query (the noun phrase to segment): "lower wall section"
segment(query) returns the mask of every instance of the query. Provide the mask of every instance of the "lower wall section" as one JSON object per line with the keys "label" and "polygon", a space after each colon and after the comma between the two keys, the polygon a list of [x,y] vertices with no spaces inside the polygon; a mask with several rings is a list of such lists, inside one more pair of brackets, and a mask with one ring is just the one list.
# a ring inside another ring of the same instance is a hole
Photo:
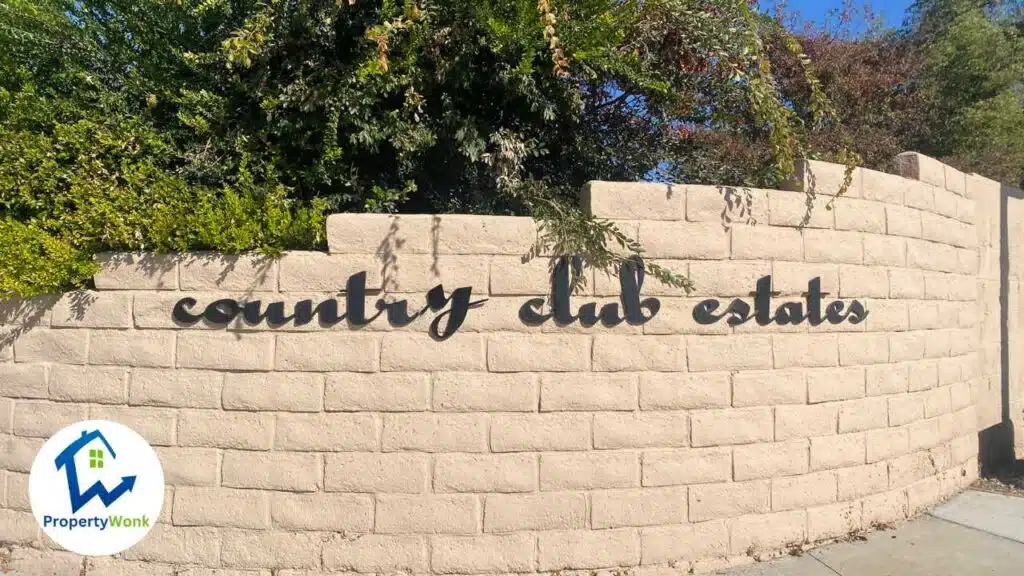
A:
{"label": "lower wall section", "polygon": [[[827,475],[798,477],[790,481],[698,486],[675,488],[490,496],[406,496],[376,497],[329,494],[265,494],[263,498],[222,489],[211,490],[178,488],[172,517],[189,508],[200,511],[194,517],[218,515],[226,525],[262,524],[268,498],[271,514],[278,521],[276,529],[210,528],[158,524],[141,544],[117,557],[87,558],[49,548],[35,536],[35,522],[27,512],[0,511],[0,535],[9,549],[0,552],[0,565],[12,569],[14,574],[69,576],[171,576],[179,574],[307,576],[346,573],[380,574],[394,572],[448,574],[559,573],[567,570],[627,568],[638,574],[696,574],[761,559],[778,552],[891,525],[918,514],[976,480],[977,463],[973,455],[961,464],[954,464],[948,447],[905,456],[893,462],[898,474],[923,477],[904,486],[847,501],[782,512],[740,515],[735,518],[672,524],[685,518],[686,502],[702,510],[757,509],[759,501],[801,497],[795,491],[821,494],[834,477]],[[375,503],[377,510],[401,511],[394,531],[402,533],[401,524],[476,534],[365,534]],[[862,492],[873,482],[885,486],[886,465],[839,470],[838,477],[856,478]],[[589,523],[593,529],[555,530],[543,528]],[[479,534],[481,518],[485,529],[517,531]],[[638,524],[634,527],[598,528],[624,523]],[[968,444],[969,436],[953,444]]]}
{"label": "lower wall section", "polygon": [[[806,404],[687,410],[667,409],[684,393],[710,403],[717,385],[731,388],[732,402],[743,403],[747,378],[757,376],[762,395],[801,381],[795,374],[772,384],[763,372],[709,373],[689,380],[674,376],[668,389],[630,375],[563,375],[436,373],[430,378],[395,372],[386,376],[180,372],[137,369],[127,375],[129,406],[33,399],[12,400],[14,417],[0,451],[5,489],[0,518],[0,546],[12,550],[8,564],[18,574],[79,574],[82,558],[60,551],[40,533],[27,500],[28,471],[37,448],[60,426],[82,419],[112,419],[128,424],[146,436],[161,458],[168,486],[160,520],[144,541],[115,558],[89,559],[85,575],[178,574],[188,566],[291,576],[346,572],[435,574],[538,573],[583,569],[627,568],[705,571],[896,523],[919,513],[974,481],[977,475],[976,409],[951,403],[951,386],[884,397]],[[31,395],[31,370],[7,369],[3,387],[10,394]],[[98,373],[76,369],[77,395],[97,395],[103,388]],[[535,411],[538,403],[556,412],[455,412],[482,403]],[[49,395],[66,395],[61,367],[49,368]],[[621,402],[637,402],[637,393],[659,409],[610,411]],[[420,406],[424,401],[440,412],[366,412],[361,410]],[[349,408],[354,412],[320,412],[323,401],[334,409]],[[283,406],[317,412],[281,412]]]}

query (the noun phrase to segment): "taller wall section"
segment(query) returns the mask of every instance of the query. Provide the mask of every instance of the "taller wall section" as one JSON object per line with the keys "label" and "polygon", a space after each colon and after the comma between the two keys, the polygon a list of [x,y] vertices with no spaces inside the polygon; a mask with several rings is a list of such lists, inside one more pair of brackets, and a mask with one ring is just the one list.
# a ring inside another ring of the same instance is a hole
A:
{"label": "taller wall section", "polygon": [[1024,323],[1022,319],[1022,277],[1024,273],[1024,192],[977,175],[966,176],[966,190],[976,203],[976,225],[979,247],[978,291],[979,295],[979,353],[980,377],[977,388],[979,427],[982,432],[982,452],[996,465],[1014,459],[1024,459],[1024,372],[1020,351],[1024,349]]}

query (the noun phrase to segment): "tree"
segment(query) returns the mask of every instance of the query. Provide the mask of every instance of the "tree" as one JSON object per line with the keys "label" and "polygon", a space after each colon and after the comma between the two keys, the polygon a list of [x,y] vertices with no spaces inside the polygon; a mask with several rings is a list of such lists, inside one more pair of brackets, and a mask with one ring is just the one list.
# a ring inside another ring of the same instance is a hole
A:
{"label": "tree", "polygon": [[[1024,67],[1024,48],[1021,31],[1024,21],[1024,3],[975,0],[922,0],[912,5],[904,28],[888,31],[873,23],[870,11],[860,13],[848,2],[834,21],[811,27],[783,12],[777,18],[793,31],[813,63],[814,74],[833,111],[826,122],[807,134],[808,156],[827,155],[837,158],[844,149],[853,151],[865,167],[893,171],[892,158],[901,151],[916,150],[961,168],[1019,186],[1024,178]],[[755,124],[743,121],[742,115],[733,115],[731,124],[689,131],[679,142],[679,156],[687,159],[670,179],[772,187],[778,184],[771,171],[762,169],[771,155],[767,140]],[[789,52],[786,35],[769,35],[767,46],[781,96],[805,125],[812,123],[816,95],[809,90],[803,63]]]}
{"label": "tree", "polygon": [[[596,221],[574,207],[580,185],[591,179],[640,180],[664,166],[680,167],[689,158],[678,137],[690,126],[743,127],[765,138],[768,171],[778,178],[790,173],[810,129],[824,122],[827,107],[812,76],[804,74],[810,90],[810,126],[781,101],[765,39],[781,35],[775,22],[758,14],[746,0],[451,0],[140,0],[8,0],[0,8],[0,44],[11,47],[0,58],[0,211],[15,234],[0,235],[0,246],[28,235],[39,240],[24,258],[46,259],[56,241],[68,264],[40,276],[34,288],[12,279],[32,267],[18,259],[1,272],[0,293],[25,294],[81,281],[90,254],[98,250],[213,248],[228,251],[318,246],[324,211],[482,212],[535,215],[543,223],[539,250],[581,255],[590,265],[615,269],[625,258],[609,242],[639,253],[641,246],[609,223]],[[669,284],[686,285],[686,279],[648,262],[648,271]],[[807,63],[796,43],[785,43],[806,73]]]}
{"label": "tree", "polygon": [[[807,147],[801,151],[805,157],[852,163],[883,170],[892,169],[891,162],[896,155],[911,148],[921,124],[920,98],[915,94],[914,79],[921,66],[921,59],[902,34],[882,29],[868,8],[861,12],[848,3],[822,24],[805,22],[782,6],[774,15],[778,27],[766,36],[766,46],[779,94],[799,120],[796,125],[815,128],[803,132]],[[682,133],[676,143],[678,169],[669,171],[666,179],[687,182],[712,182],[739,186],[778,187],[781,183],[777,173],[771,169],[771,148],[769,139],[754,117],[744,114],[742,101],[725,121],[691,128]],[[792,46],[794,36],[806,54],[803,58]],[[829,113],[821,117],[819,112],[824,107]],[[814,72],[808,82],[808,68]]]}
{"label": "tree", "polygon": [[920,149],[967,170],[977,172],[1013,185],[1024,186],[1024,39],[1020,29],[1024,22],[1024,2],[985,2],[973,0],[932,0],[916,3],[912,10],[916,17],[911,38],[925,57],[920,79],[922,96],[927,104],[927,139],[916,142]]}
{"label": "tree", "polygon": [[[922,66],[922,58],[918,52],[912,49],[906,36],[895,31],[883,29],[868,8],[862,14],[848,6],[837,17],[837,21],[815,29],[807,29],[798,37],[812,61],[823,91],[833,106],[832,122],[808,137],[814,151],[838,154],[845,146],[856,151],[864,167],[886,170],[894,168],[891,163],[897,154],[912,149],[912,143],[922,140],[920,117],[923,111],[917,92],[917,77]],[[806,109],[812,96],[802,85],[795,64],[782,58],[779,50],[781,63],[781,92],[793,102],[800,114],[807,115]],[[862,32],[853,31],[862,27],[867,30]]]}

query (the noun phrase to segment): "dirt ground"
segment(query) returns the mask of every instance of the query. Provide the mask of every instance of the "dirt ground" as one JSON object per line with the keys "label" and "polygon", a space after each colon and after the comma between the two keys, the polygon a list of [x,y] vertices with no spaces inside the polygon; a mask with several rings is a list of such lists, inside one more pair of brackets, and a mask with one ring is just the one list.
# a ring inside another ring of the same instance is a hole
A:
{"label": "dirt ground", "polygon": [[973,489],[1020,497],[1024,497],[1024,461],[1017,461],[1014,466],[1009,466],[1004,469],[981,478],[971,486]]}

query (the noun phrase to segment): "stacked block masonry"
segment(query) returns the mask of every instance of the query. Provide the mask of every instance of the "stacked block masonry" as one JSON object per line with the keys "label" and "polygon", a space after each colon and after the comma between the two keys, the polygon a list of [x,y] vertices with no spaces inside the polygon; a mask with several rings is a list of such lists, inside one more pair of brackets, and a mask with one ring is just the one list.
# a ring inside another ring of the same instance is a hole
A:
{"label": "stacked block masonry", "polygon": [[[251,256],[106,254],[94,290],[1,305],[0,317],[0,543],[10,550],[9,565],[19,573],[169,576],[191,566],[189,574],[306,576],[341,573],[484,574],[627,568],[639,574],[703,572],[788,548],[902,521],[965,487],[977,477],[978,431],[999,422],[998,251],[998,185],[918,155],[907,156],[905,177],[857,168],[849,193],[825,209],[842,178],[843,166],[805,161],[791,191],[594,182],[583,193],[584,208],[640,238],[648,258],[694,279],[694,294],[646,279],[641,294],[661,300],[659,313],[645,325],[526,325],[518,317],[524,301],[549,294],[548,259],[522,262],[538,231],[528,217],[334,214],[328,221],[330,253],[291,252],[276,260]],[[158,450],[168,485],[162,517],[144,541],[117,557],[84,559],[57,549],[40,531],[30,511],[26,486],[32,458],[46,438],[71,422],[107,418],[135,428]],[[282,302],[289,312],[298,301],[336,298],[351,275],[366,271],[368,311],[382,294],[418,309],[431,287],[468,287],[485,305],[470,309],[458,333],[440,342],[427,333],[432,313],[399,328],[379,320],[362,327],[282,324],[181,325],[170,313],[183,297],[195,298],[197,311],[217,300]],[[777,299],[799,301],[814,276],[831,299],[858,299],[870,313],[861,324],[697,324],[691,312],[702,299],[746,298],[764,275],[772,275]],[[617,301],[620,281],[593,271],[574,303]]]}

